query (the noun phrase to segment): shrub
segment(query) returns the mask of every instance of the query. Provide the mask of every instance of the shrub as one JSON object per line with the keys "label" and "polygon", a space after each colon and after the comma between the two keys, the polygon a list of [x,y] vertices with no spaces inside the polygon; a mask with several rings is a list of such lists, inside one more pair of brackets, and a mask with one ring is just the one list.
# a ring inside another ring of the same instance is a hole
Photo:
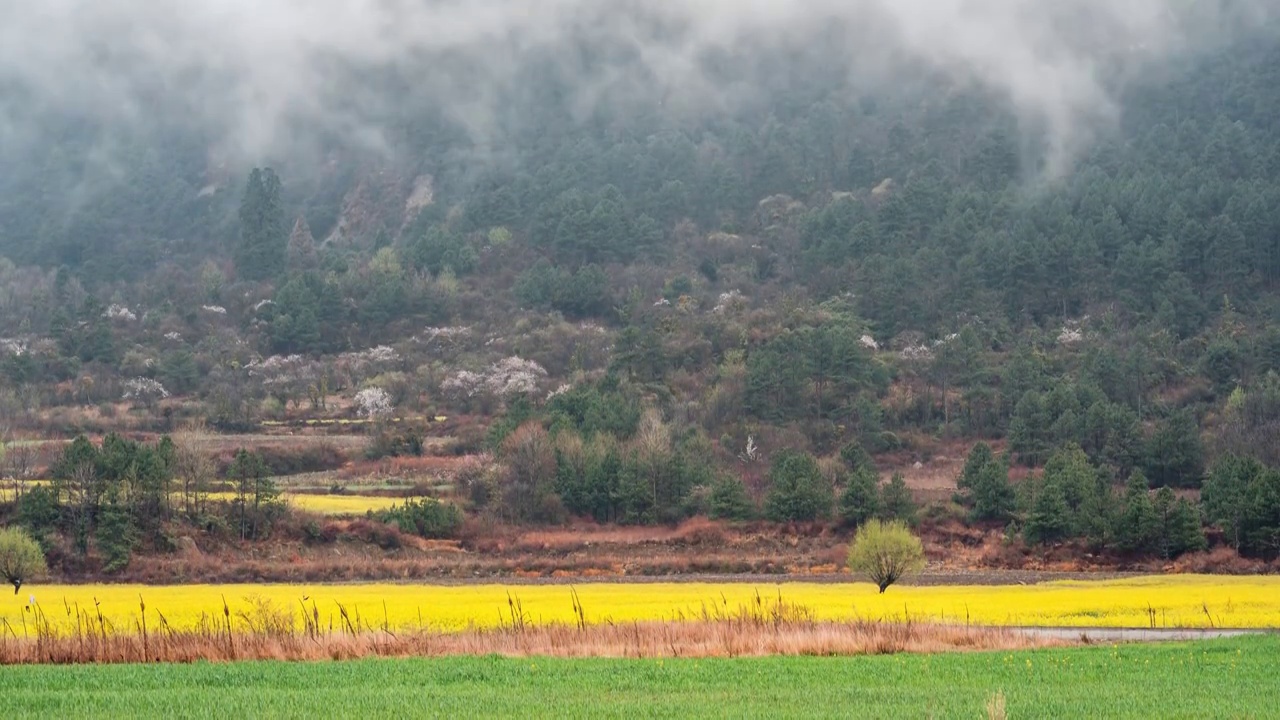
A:
{"label": "shrub", "polygon": [[848,566],[851,571],[865,576],[879,587],[880,593],[884,593],[888,587],[906,575],[923,569],[925,562],[921,540],[912,533],[903,522],[897,521],[887,523],[877,520],[871,520],[860,528],[849,550]]}
{"label": "shrub", "polygon": [[395,506],[379,514],[379,519],[385,523],[394,523],[402,532],[415,534],[421,537],[431,539],[440,539],[454,537],[462,525],[463,516],[460,510],[454,505],[442,503],[433,497],[420,500],[408,499],[403,505]]}
{"label": "shrub", "polygon": [[386,432],[379,432],[365,450],[365,457],[369,460],[377,460],[387,457],[421,457],[424,451],[423,439],[420,434],[411,431],[403,434],[394,434]]}
{"label": "shrub", "polygon": [[396,524],[389,524],[366,519],[352,521],[347,530],[350,535],[368,543],[372,543],[384,550],[392,550],[399,549],[403,545],[401,532]]}
{"label": "shrub", "polygon": [[0,528],[0,576],[14,586],[15,596],[25,582],[42,576],[46,571],[45,557],[38,543],[25,530],[18,528]]}
{"label": "shrub", "polygon": [[[257,449],[256,453],[265,465],[269,474],[276,476],[283,476],[331,470],[342,467],[348,459],[344,453],[334,445],[325,442],[316,444],[290,445],[266,445]],[[218,472],[226,475],[232,462],[223,457],[219,465]]]}

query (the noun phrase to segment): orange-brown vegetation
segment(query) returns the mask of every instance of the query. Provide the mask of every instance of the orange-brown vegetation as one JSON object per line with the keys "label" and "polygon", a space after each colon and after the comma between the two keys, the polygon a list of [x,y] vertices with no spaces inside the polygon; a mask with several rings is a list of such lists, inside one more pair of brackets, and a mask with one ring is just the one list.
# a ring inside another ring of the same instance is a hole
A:
{"label": "orange-brown vegetation", "polygon": [[[618,527],[582,523],[560,528],[521,528],[473,518],[466,522],[460,540],[425,540],[371,519],[316,518],[307,535],[299,528],[283,528],[276,538],[257,542],[219,541],[203,536],[181,539],[177,553],[136,555],[128,568],[110,578],[114,582],[158,583],[327,582],[415,580],[472,581],[481,578],[512,578],[538,582],[572,578],[629,579],[741,575],[847,580],[844,562],[850,533],[821,524],[778,526],[766,523],[731,524],[697,517],[674,527]],[[1227,551],[1188,556],[1171,569],[1158,562],[1126,566],[1087,556],[1081,548],[1065,547],[1046,552],[1032,552],[1019,542],[1006,542],[1000,529],[968,528],[955,519],[926,520],[920,527],[930,565],[918,582],[1016,582],[1122,571],[1157,572],[1172,569],[1206,572],[1256,572],[1262,568]],[[95,574],[77,574],[76,582],[94,579]]]}
{"label": "orange-brown vegetation", "polygon": [[73,630],[60,633],[38,607],[20,629],[9,628],[0,641],[0,664],[42,663],[51,664],[222,661],[243,660],[343,660],[367,657],[410,657],[464,655],[642,658],[795,655],[848,656],[852,655],[977,650],[1008,650],[1067,645],[1068,641],[1003,629],[910,622],[818,622],[805,607],[771,600],[731,612],[707,611],[697,620],[607,624],[533,625],[515,599],[501,627],[457,632],[393,631],[387,625],[343,613],[336,627],[325,627],[318,614],[303,617],[299,628],[294,614],[263,602],[250,611],[209,618],[193,630],[174,630],[162,619],[119,632],[90,611],[81,611]]}

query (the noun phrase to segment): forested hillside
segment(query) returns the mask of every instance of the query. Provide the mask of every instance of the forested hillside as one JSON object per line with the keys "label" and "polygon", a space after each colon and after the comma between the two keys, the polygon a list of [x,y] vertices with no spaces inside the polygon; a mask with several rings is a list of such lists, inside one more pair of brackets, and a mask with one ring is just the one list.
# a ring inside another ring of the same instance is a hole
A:
{"label": "forested hillside", "polygon": [[529,62],[501,98],[501,145],[483,145],[458,119],[389,79],[370,78],[371,92],[404,93],[379,149],[329,135],[306,152],[268,153],[248,162],[218,155],[206,130],[165,117],[135,129],[68,113],[45,117],[42,142],[8,149],[0,182],[0,411],[13,431],[64,434],[173,430],[195,419],[230,433],[311,418],[368,419],[372,455],[421,452],[421,430],[391,416],[461,417],[457,453],[493,452],[493,464],[464,483],[469,508],[511,521],[661,523],[704,512],[716,517],[857,522],[876,514],[914,518],[915,504],[899,480],[882,485],[877,468],[926,461],[941,448],[983,443],[965,468],[959,498],[970,520],[1012,530],[1033,545],[1077,537],[1123,552],[1176,554],[1203,546],[1200,519],[1246,553],[1272,557],[1280,550],[1280,469],[1280,403],[1280,43],[1266,27],[1115,85],[1117,111],[1111,120],[1069,130],[1036,125],[998,90],[921,67],[896,83],[851,83],[820,41],[805,50],[723,58],[724,85],[755,81],[765,88],[722,112],[681,113],[621,96],[583,112],[559,64]]}

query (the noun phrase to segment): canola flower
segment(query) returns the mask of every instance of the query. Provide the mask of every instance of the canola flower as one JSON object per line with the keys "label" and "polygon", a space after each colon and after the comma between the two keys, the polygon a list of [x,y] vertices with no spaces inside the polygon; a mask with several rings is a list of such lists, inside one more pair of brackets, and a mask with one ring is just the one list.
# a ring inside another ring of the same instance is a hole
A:
{"label": "canola flower", "polygon": [[[78,612],[101,613],[118,632],[134,632],[138,625],[140,599],[145,600],[148,622],[154,625],[161,614],[172,629],[195,628],[203,622],[223,622],[224,597],[236,628],[248,628],[252,614],[264,601],[272,608],[292,615],[299,626],[304,606],[309,617],[318,616],[321,627],[341,629],[344,608],[352,622],[366,629],[425,629],[449,631],[514,624],[516,612],[524,624],[576,624],[574,592],[587,623],[700,620],[750,611],[760,598],[766,608],[777,601],[805,607],[818,620],[881,620],[983,625],[1096,627],[1239,628],[1280,627],[1280,577],[1240,577],[1177,575],[1102,581],[1073,581],[1011,586],[895,586],[883,596],[869,583],[589,583],[573,585],[510,585],[490,584],[452,586],[398,584],[307,585],[194,585],[160,586],[116,585],[40,586],[33,589],[41,611],[56,628],[73,629]],[[6,597],[0,601],[0,633],[21,627],[32,611],[28,599]]]}
{"label": "canola flower", "polygon": [[[281,495],[282,499],[293,508],[325,515],[362,515],[369,511],[387,510],[394,505],[403,505],[406,498],[375,496],[293,493],[286,492]],[[208,495],[211,500],[228,502],[236,499],[236,494],[232,492],[219,492]]]}

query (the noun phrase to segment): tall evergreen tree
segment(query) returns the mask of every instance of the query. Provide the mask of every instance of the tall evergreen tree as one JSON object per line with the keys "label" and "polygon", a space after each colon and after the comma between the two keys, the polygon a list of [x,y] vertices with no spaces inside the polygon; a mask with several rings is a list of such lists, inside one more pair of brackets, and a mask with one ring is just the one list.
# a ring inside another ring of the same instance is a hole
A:
{"label": "tall evergreen tree", "polygon": [[242,279],[256,281],[269,280],[283,273],[286,266],[286,254],[289,237],[281,196],[282,184],[275,172],[271,168],[261,169],[255,168],[250,174],[239,212],[240,236],[234,255],[237,272]]}
{"label": "tall evergreen tree", "polygon": [[294,228],[289,238],[287,248],[287,264],[289,270],[302,272],[315,270],[319,268],[320,261],[314,238],[306,218],[300,216],[295,223]]}
{"label": "tall evergreen tree", "polygon": [[839,513],[841,521],[850,526],[858,526],[877,515],[880,508],[880,500],[877,484],[877,477],[874,470],[865,465],[859,465],[849,476],[845,488],[839,498]]}
{"label": "tall evergreen tree", "polygon": [[899,473],[895,473],[889,482],[882,487],[881,491],[879,513],[880,517],[887,521],[898,520],[913,526],[917,520],[917,507],[903,476]]}
{"label": "tall evergreen tree", "polygon": [[805,453],[787,450],[780,453],[775,457],[769,473],[770,489],[765,499],[765,515],[771,520],[782,522],[819,520],[829,517],[832,501],[832,487],[822,473],[813,457]]}
{"label": "tall evergreen tree", "polygon": [[1202,550],[1207,546],[1199,513],[1193,505],[1185,498],[1178,499],[1170,488],[1162,487],[1157,493],[1153,504],[1158,523],[1158,549],[1162,557],[1167,560],[1175,558],[1187,552]]}
{"label": "tall evergreen tree", "polygon": [[982,469],[972,490],[972,517],[976,520],[995,521],[1004,522],[1011,518],[1016,507],[1016,496],[1008,476],[1009,469],[1007,457],[1001,457],[986,464]]}
{"label": "tall evergreen tree", "polygon": [[1061,481],[1046,474],[1035,496],[1030,514],[1024,527],[1024,538],[1030,544],[1047,544],[1067,538],[1071,527],[1071,515]]}
{"label": "tall evergreen tree", "polygon": [[1130,477],[1127,485],[1124,510],[1118,519],[1115,530],[1116,543],[1120,550],[1131,553],[1143,554],[1155,551],[1159,543],[1161,531],[1161,523],[1150,497],[1148,482],[1141,472],[1135,471]]}

